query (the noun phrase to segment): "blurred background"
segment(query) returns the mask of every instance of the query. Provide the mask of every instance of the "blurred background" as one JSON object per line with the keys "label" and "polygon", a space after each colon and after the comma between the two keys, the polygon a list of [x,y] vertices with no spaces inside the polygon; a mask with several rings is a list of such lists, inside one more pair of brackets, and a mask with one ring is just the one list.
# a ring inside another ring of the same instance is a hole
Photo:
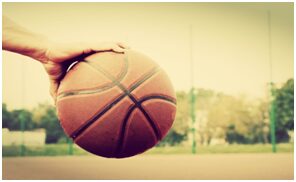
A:
{"label": "blurred background", "polygon": [[[159,147],[172,146],[179,147],[182,152],[191,152],[192,142],[196,143],[196,152],[222,152],[233,145],[244,144],[252,144],[253,151],[260,152],[271,152],[271,111],[270,107],[274,100],[275,114],[275,140],[279,145],[279,151],[293,151],[293,145],[288,144],[293,142],[294,116],[294,101],[293,38],[293,3],[287,3],[3,3],[3,14],[25,27],[35,32],[41,33],[59,42],[72,41],[123,41],[128,43],[131,47],[148,55],[157,61],[168,73],[175,87],[178,103],[177,115],[173,127],[167,137],[159,143]],[[34,155],[34,145],[44,148],[44,153],[40,151],[35,154],[45,154],[48,146],[55,146],[51,150],[65,147],[65,153],[68,148],[62,144],[69,141],[60,127],[48,89],[49,85],[46,74],[40,63],[27,57],[3,51],[3,102],[2,106],[3,155],[19,155],[18,145],[23,144],[27,146],[24,155]],[[271,81],[273,84],[274,98],[271,97]],[[245,146],[246,151],[251,150],[250,146]]]}
{"label": "blurred background", "polygon": [[[23,26],[35,32],[43,34],[57,42],[96,41],[123,41],[136,50],[140,51],[154,59],[169,75],[177,93],[177,114],[172,128],[166,138],[155,147],[142,155],[175,154],[246,153],[293,153],[294,148],[294,3],[3,3],[3,14]],[[90,155],[71,142],[61,128],[48,90],[49,85],[47,76],[40,63],[27,57],[2,50],[2,94],[2,156],[33,156]]]}

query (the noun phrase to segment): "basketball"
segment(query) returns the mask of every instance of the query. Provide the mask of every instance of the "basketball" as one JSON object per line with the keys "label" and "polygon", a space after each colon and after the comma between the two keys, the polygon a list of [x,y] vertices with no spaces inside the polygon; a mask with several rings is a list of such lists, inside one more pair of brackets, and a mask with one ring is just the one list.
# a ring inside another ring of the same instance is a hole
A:
{"label": "basketball", "polygon": [[165,137],[172,125],[175,118],[176,108],[176,96],[172,85],[165,71],[155,62],[147,56],[134,50],[128,50],[123,53],[117,53],[110,51],[96,53],[86,57],[70,68],[60,84],[56,103],[58,116],[62,127],[67,135],[72,138],[75,143],[87,151],[103,157],[114,158],[121,158],[133,156],[144,152],[154,146]]}

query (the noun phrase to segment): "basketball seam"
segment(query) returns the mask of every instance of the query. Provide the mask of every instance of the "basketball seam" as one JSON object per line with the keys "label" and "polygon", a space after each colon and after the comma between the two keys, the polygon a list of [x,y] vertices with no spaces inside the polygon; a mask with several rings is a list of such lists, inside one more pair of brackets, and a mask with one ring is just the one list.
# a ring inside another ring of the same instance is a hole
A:
{"label": "basketball seam", "polygon": [[134,103],[128,110],[128,111],[125,116],[121,124],[120,134],[119,135],[117,141],[117,145],[115,151],[115,157],[118,157],[120,152],[122,151],[123,144],[125,135],[125,131],[127,122],[131,114],[134,110],[136,107],[136,106]]}
{"label": "basketball seam", "polygon": [[[83,60],[87,63],[91,66],[92,66],[108,78],[118,86],[135,104],[137,108],[139,108],[144,115],[146,119],[147,119],[155,134],[157,139],[160,140],[160,131],[156,124],[155,123],[148,114],[142,107],[135,98],[131,95],[131,91],[128,90],[111,74],[98,65],[95,66],[90,63],[89,61],[85,60]],[[138,82],[134,84],[135,85],[131,87],[131,90],[133,90],[145,81],[142,80]],[[157,69],[159,68],[157,67],[156,67]]]}
{"label": "basketball seam", "polygon": [[[90,118],[87,122],[77,129],[71,134],[70,133],[70,137],[74,139],[76,138],[85,130],[98,119],[109,110],[117,103],[123,99],[128,94],[124,93],[119,96],[120,97],[115,98],[113,102],[110,104],[104,107],[105,108],[99,111]],[[143,82],[143,80],[145,81],[152,77],[152,76],[159,70],[154,68],[142,76],[141,77],[135,84],[135,85],[139,82]],[[138,88],[136,87],[131,87],[134,89],[130,89],[130,91],[134,91],[132,90]]]}
{"label": "basketball seam", "polygon": [[[130,107],[121,125],[121,128],[118,140],[117,145],[115,152],[115,157],[120,157],[119,155],[122,151],[123,150],[124,140],[126,132],[126,126],[129,118],[133,111],[137,108],[135,104],[131,106]],[[170,98],[170,97],[156,95],[153,95],[142,98],[138,102],[142,104],[142,103],[146,101],[155,99],[164,100],[174,104],[176,104],[175,100]]]}
{"label": "basketball seam", "polygon": [[121,94],[119,97],[115,98],[113,102],[112,103],[107,105],[101,110],[95,114],[86,122],[80,127],[73,132],[73,133],[69,136],[74,139],[76,138],[92,124],[102,116],[108,111],[116,104],[122,100],[126,95],[125,94]]}
{"label": "basketball seam", "polygon": [[[89,94],[98,93],[109,89],[115,86],[116,86],[116,82],[115,84],[111,79],[112,82],[104,85],[89,89],[83,89],[69,91],[63,92],[58,95],[58,99],[64,98],[64,97],[76,95]],[[127,59],[128,58],[124,57],[124,64],[122,70],[117,78],[120,81],[126,76],[128,68]],[[89,65],[90,64],[85,63],[85,61],[83,60],[85,64],[93,69],[97,71],[94,67]],[[100,73],[102,74],[101,71]]]}

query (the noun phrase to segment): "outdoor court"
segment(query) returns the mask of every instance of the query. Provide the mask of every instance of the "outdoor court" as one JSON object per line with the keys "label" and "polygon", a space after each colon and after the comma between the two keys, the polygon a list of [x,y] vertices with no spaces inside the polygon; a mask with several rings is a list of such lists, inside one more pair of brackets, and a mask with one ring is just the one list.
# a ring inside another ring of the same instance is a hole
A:
{"label": "outdoor court", "polygon": [[272,154],[213,154],[191,155],[142,155],[125,159],[109,159],[93,156],[76,156],[42,157],[27,157],[3,158],[3,179],[294,179],[293,153],[286,153]]}

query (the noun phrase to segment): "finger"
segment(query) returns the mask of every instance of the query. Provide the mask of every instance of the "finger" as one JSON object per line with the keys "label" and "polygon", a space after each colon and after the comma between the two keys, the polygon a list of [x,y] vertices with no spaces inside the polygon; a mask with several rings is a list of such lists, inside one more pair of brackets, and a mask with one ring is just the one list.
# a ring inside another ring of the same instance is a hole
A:
{"label": "finger", "polygon": [[[104,43],[101,43],[97,44],[91,43],[83,45],[80,45],[84,47],[83,49],[86,50],[91,50],[96,52],[105,51],[112,51],[120,53],[123,53],[125,51],[125,47],[129,47],[127,45],[123,43],[108,42]],[[87,51],[83,51],[84,53]]]}
{"label": "finger", "polygon": [[130,49],[130,45],[129,47],[126,43],[120,42],[119,42],[116,44],[122,48],[126,49]]}
{"label": "finger", "polygon": [[114,52],[123,53],[124,51],[124,49],[116,45],[112,47],[112,49]]}

